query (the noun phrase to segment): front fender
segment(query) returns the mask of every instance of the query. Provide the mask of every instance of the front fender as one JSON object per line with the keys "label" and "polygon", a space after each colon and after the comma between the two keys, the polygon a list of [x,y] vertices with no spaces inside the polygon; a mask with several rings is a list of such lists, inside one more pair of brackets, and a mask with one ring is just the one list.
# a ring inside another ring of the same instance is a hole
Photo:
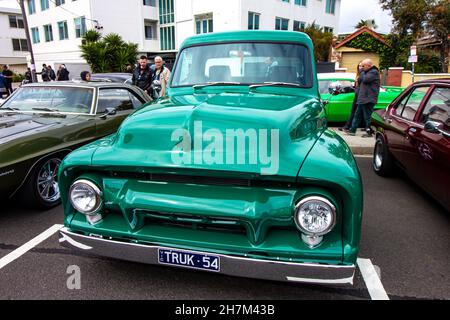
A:
{"label": "front fender", "polygon": [[343,139],[333,132],[328,130],[324,132],[310,152],[300,170],[296,181],[304,185],[312,185],[321,187],[331,191],[340,201],[342,210],[342,235],[344,252],[343,257],[344,262],[355,263],[359,248],[359,243],[361,235],[361,228],[363,205],[363,190],[361,176],[355,159],[350,149]]}

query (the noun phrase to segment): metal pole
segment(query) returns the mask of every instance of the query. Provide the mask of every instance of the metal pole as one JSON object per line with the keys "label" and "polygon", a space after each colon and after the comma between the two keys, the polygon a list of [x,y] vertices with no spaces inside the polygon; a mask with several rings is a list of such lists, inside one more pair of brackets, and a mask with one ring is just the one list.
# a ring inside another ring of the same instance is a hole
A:
{"label": "metal pole", "polygon": [[37,82],[36,69],[32,45],[32,41],[31,40],[28,26],[27,17],[24,4],[24,0],[20,0],[19,3],[20,5],[23,18],[28,48],[31,56],[31,68],[32,80],[33,82]]}
{"label": "metal pole", "polygon": [[412,81],[414,84],[415,80],[415,64],[413,61],[412,66]]}

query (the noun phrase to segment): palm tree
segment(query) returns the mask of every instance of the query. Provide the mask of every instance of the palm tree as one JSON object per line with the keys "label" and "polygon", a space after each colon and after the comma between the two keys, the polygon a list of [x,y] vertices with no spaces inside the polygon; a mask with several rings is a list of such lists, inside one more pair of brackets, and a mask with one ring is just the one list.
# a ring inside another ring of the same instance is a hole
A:
{"label": "palm tree", "polygon": [[82,56],[90,66],[94,73],[117,72],[121,72],[125,71],[127,65],[134,64],[138,53],[138,45],[133,43],[127,43],[117,34],[109,34],[102,38],[100,34],[94,30],[90,30],[86,32],[81,45]]}
{"label": "palm tree", "polygon": [[369,19],[365,20],[361,19],[360,22],[354,27],[357,29],[361,28],[365,26],[371,29],[377,29],[378,27],[378,26],[375,21],[375,19]]}

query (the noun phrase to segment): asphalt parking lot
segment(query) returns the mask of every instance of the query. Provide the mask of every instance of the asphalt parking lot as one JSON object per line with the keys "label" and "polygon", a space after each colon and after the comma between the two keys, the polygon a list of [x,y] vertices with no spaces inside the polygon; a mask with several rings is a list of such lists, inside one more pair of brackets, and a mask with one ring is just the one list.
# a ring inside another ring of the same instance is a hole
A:
{"label": "asphalt parking lot", "polygon": [[[353,287],[336,288],[323,286],[285,283],[246,279],[165,267],[153,266],[87,256],[60,247],[56,233],[28,251],[9,262],[1,263],[8,254],[20,251],[24,244],[56,224],[61,224],[63,215],[61,207],[45,212],[28,211],[13,203],[7,203],[0,209],[0,299],[221,299],[251,300],[298,299],[370,299],[374,296],[369,293],[367,280],[358,268]],[[380,276],[382,287],[389,299],[450,299],[450,214],[437,204],[403,175],[388,179],[380,178],[373,173],[369,157],[357,157],[364,183],[365,207],[360,256],[371,261]],[[81,272],[81,289],[71,289],[67,288],[68,266],[78,266]]]}

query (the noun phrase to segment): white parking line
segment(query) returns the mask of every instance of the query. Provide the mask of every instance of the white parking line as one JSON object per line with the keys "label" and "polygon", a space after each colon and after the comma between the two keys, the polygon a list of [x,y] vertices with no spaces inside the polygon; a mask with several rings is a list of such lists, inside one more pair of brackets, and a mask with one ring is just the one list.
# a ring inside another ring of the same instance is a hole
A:
{"label": "white parking line", "polygon": [[20,257],[24,254],[38,245],[50,237],[58,231],[64,226],[62,225],[55,224],[42,233],[15,250],[4,257],[0,259],[0,270],[7,265]]}
{"label": "white parking line", "polygon": [[363,277],[372,300],[390,300],[373,265],[370,259],[364,259],[358,258],[357,263]]}

